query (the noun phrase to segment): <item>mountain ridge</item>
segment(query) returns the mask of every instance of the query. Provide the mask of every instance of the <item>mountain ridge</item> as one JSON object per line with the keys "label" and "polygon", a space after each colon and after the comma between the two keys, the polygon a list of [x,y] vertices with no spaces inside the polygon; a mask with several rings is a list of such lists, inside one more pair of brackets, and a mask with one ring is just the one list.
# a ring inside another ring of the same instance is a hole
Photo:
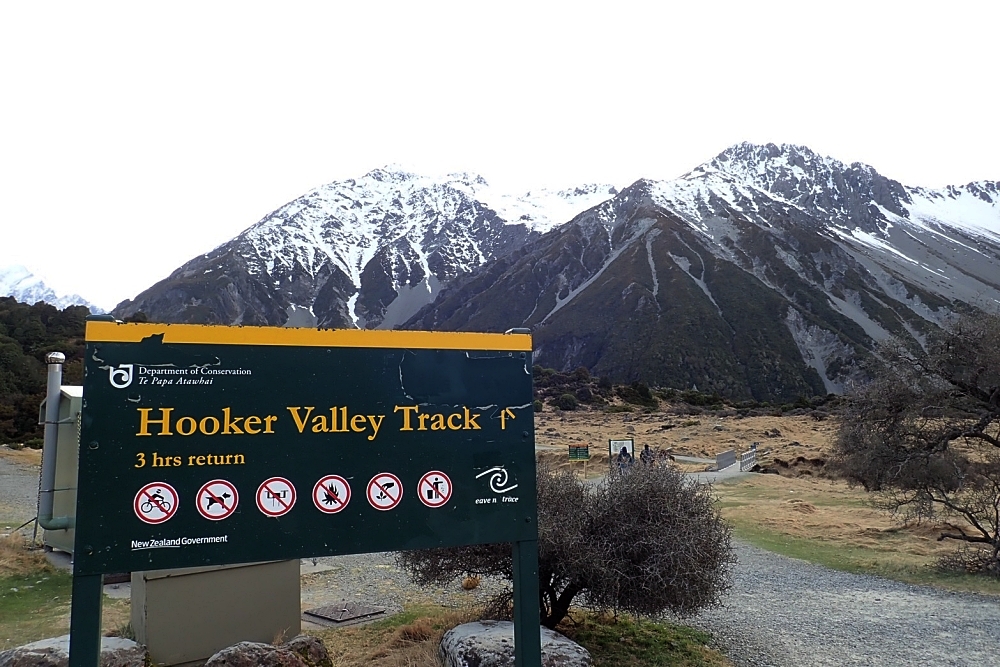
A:
{"label": "mountain ridge", "polygon": [[[680,388],[693,386],[743,398],[790,398],[810,392],[840,391],[859,377],[860,365],[878,342],[896,334],[915,346],[970,303],[986,307],[1000,303],[997,281],[1000,249],[991,230],[1000,220],[999,199],[984,199],[990,209],[971,222],[943,214],[934,219],[911,211],[914,192],[861,164],[845,174],[836,171],[843,164],[824,158],[819,173],[826,169],[828,189],[817,193],[806,169],[771,170],[764,182],[732,176],[733,169],[715,169],[710,162],[673,181],[641,180],[528,247],[519,262],[493,267],[484,279],[475,272],[456,283],[405,325],[410,328],[475,329],[505,326],[530,326],[535,334],[537,362],[565,370],[581,365],[619,380],[641,379]],[[552,258],[555,250],[576,247],[585,226],[602,247],[601,261],[591,265]],[[501,322],[492,306],[503,294],[524,294],[531,308],[508,302]],[[685,302],[680,326],[663,323],[662,314],[677,311],[676,303]],[[808,164],[810,156],[781,156],[788,165]],[[777,146],[756,151],[773,159]],[[616,336],[609,319],[626,335]],[[595,230],[604,227],[607,242]],[[695,332],[684,328],[696,321]]]}
{"label": "mountain ridge", "polygon": [[908,187],[859,162],[848,165],[797,145],[735,145],[680,177],[669,181],[641,179],[620,191],[605,185],[513,197],[491,189],[482,177],[465,173],[434,179],[391,168],[319,187],[279,208],[233,240],[179,268],[173,275],[114,311],[120,317],[142,311],[154,321],[190,321],[307,326],[409,328],[502,331],[516,326],[534,330],[537,362],[566,370],[581,366],[619,381],[639,380],[681,388],[693,386],[733,397],[766,400],[840,391],[860,377],[860,367],[879,341],[895,335],[913,346],[964,309],[997,307],[1000,295],[1000,183],[984,181],[938,189]]}
{"label": "mountain ridge", "polygon": [[[613,194],[613,187],[592,185],[561,191],[540,190],[518,197],[492,190],[481,176],[470,174],[450,175],[439,181],[393,168],[375,169],[359,179],[346,179],[321,186],[279,208],[229,242],[185,264],[164,281],[115,308],[115,313],[129,316],[143,310],[150,317],[171,321],[211,321],[256,324],[295,324],[341,327],[394,326],[434,298],[440,285],[494,257],[507,253],[558,224],[561,212]],[[221,283],[203,277],[218,271],[231,277]]]}

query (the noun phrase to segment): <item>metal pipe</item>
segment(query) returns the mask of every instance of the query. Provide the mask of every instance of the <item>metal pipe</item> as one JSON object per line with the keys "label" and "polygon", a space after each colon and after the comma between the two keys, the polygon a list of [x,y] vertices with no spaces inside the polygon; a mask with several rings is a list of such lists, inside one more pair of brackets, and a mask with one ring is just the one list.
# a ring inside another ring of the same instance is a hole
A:
{"label": "metal pipe", "polygon": [[45,356],[48,367],[46,401],[44,420],[44,438],[38,504],[38,524],[46,530],[63,530],[75,527],[75,520],[71,517],[53,517],[53,508],[59,422],[59,410],[61,394],[62,368],[66,356],[60,352],[51,352]]}

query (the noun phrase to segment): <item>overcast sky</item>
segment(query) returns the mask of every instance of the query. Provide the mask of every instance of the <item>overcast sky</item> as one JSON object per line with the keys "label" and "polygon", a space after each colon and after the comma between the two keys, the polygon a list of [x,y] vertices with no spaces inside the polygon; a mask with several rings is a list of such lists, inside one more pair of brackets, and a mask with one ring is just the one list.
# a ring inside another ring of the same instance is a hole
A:
{"label": "overcast sky", "polygon": [[2,3],[0,18],[0,266],[23,263],[62,290],[74,291],[106,308],[133,296],[188,260],[231,238],[274,209],[324,182],[353,177],[390,162],[433,174],[467,169],[513,191],[586,182],[626,185],[641,177],[668,179],[678,176],[738,141],[799,143],[846,162],[863,161],[907,185],[939,186],[1000,177],[997,2],[771,2],[599,3],[350,2],[175,2]]}

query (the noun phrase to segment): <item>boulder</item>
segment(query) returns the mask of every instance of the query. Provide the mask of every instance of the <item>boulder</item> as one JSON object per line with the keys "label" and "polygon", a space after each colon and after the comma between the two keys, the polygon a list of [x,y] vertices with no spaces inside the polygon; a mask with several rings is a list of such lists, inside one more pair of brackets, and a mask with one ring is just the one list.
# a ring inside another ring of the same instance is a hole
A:
{"label": "boulder", "polygon": [[[69,634],[58,637],[42,640],[9,650],[0,652],[0,667],[67,667],[69,659]],[[145,648],[131,640],[115,637],[103,637],[101,643],[100,667],[144,667],[149,664]]]}
{"label": "boulder", "polygon": [[314,637],[300,635],[281,645],[272,645],[255,642],[241,642],[220,651],[215,654],[205,663],[205,667],[332,667],[331,660],[322,641]]}
{"label": "boulder", "polygon": [[[513,623],[506,621],[482,621],[460,625],[448,631],[442,639],[440,647],[441,658],[447,667],[514,667],[514,632]],[[590,667],[591,657],[586,649],[564,636],[546,628],[540,627],[542,667]]]}
{"label": "boulder", "polygon": [[325,646],[321,640],[315,637],[304,635],[298,635],[284,644],[283,647],[296,653],[305,663],[309,667],[332,667],[332,661]]}

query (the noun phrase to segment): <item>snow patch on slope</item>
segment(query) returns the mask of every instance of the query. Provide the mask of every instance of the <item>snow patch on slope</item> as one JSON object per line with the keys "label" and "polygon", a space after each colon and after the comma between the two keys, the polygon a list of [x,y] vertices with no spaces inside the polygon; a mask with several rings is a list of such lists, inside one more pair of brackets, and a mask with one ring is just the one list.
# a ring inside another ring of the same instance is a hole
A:
{"label": "snow patch on slope", "polygon": [[996,241],[1000,241],[1000,196],[997,183],[981,182],[962,186],[953,186],[940,190],[917,188],[908,189],[912,200],[907,206],[912,221],[916,223],[944,225],[964,229],[974,234],[987,236]]}

